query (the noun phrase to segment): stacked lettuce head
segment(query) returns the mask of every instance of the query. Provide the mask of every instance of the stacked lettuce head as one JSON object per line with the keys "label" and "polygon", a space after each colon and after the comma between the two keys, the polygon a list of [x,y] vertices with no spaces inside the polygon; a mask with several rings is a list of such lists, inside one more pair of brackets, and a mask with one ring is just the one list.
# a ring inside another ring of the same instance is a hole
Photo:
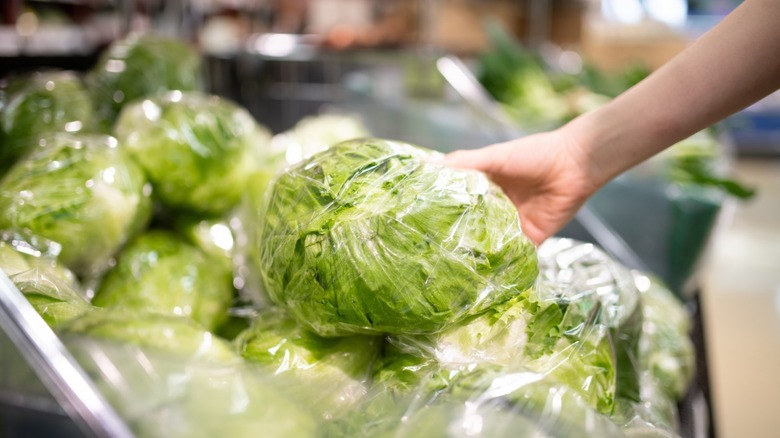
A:
{"label": "stacked lettuce head", "polygon": [[173,91],[131,103],[122,113],[115,128],[116,136],[129,150],[146,172],[155,190],[156,197],[169,208],[214,216],[224,214],[237,204],[270,139],[270,134],[254,120],[246,110],[226,100],[196,92],[185,93]]}
{"label": "stacked lettuce head", "polygon": [[0,229],[26,229],[39,236],[57,242],[62,248],[59,259],[64,265],[81,275],[91,275],[106,268],[109,260],[131,236],[144,227],[151,213],[150,188],[142,171],[112,137],[81,134],[58,134],[41,138],[41,145],[14,165],[0,183]]}
{"label": "stacked lettuce head", "polygon": [[83,132],[93,128],[94,113],[91,100],[79,77],[74,72],[52,70],[35,72],[27,76],[11,77],[0,84],[0,150],[0,176],[23,155],[38,146],[40,138],[48,133],[59,132]]}

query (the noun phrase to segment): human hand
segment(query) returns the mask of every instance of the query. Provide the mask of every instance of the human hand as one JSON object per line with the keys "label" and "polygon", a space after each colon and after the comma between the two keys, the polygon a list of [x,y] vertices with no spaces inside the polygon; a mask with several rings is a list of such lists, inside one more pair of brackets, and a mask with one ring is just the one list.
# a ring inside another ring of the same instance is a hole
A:
{"label": "human hand", "polygon": [[599,186],[589,175],[592,166],[587,162],[587,156],[568,132],[559,129],[484,147],[479,149],[455,151],[445,156],[443,163],[453,167],[475,169],[486,173],[506,194],[517,207],[523,232],[537,245],[564,227]]}

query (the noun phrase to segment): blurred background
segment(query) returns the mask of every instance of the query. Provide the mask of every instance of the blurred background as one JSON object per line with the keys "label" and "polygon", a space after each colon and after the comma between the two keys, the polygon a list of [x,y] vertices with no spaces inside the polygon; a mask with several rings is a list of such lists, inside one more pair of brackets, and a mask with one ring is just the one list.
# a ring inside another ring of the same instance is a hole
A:
{"label": "blurred background", "polygon": [[[186,41],[202,54],[204,89],[240,103],[275,134],[290,130],[305,116],[338,112],[355,116],[376,136],[391,137],[444,151],[475,147],[553,127],[610,99],[673,57],[740,4],[737,0],[258,0],[3,0],[0,10],[0,76],[51,67],[83,71],[91,69],[107,46],[133,32],[152,32]],[[777,437],[776,407],[780,402],[780,272],[780,160],[780,95],[773,95],[746,109],[665,158],[634,170],[603,189],[588,205],[639,258],[689,304],[698,321],[696,333],[702,371],[699,377],[705,403],[689,405],[691,421],[708,421],[710,426],[694,425],[691,430],[708,430],[703,436],[742,437]],[[718,178],[692,171],[690,150],[705,153]],[[563,234],[588,240],[595,238],[573,223]],[[702,182],[697,187],[681,186],[669,169],[683,171],[685,180]],[[732,181],[756,196],[733,190]]]}

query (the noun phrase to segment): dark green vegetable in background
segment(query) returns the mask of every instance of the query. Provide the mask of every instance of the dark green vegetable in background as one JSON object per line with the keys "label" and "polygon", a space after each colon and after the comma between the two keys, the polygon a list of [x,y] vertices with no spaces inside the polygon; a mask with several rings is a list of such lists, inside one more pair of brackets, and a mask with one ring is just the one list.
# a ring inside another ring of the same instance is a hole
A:
{"label": "dark green vegetable in background", "polygon": [[224,264],[222,259],[207,255],[175,234],[152,229],[132,240],[122,252],[115,266],[107,274],[93,300],[95,306],[119,308],[130,311],[152,312],[187,317],[199,323],[208,330],[212,330],[227,318],[227,312],[233,297],[231,270]]}
{"label": "dark green vegetable in background", "polygon": [[521,232],[515,207],[484,174],[448,168],[428,161],[435,156],[432,152],[403,143],[380,139],[365,139],[340,143],[285,172],[275,182],[259,226],[259,268],[265,289],[274,301],[282,305],[301,323],[323,336],[357,333],[431,333],[513,297],[529,287],[537,273],[534,245]]}
{"label": "dark green vegetable in background", "polygon": [[92,104],[89,96],[80,79],[73,71],[41,71],[25,76],[12,77],[0,84],[0,177],[22,156],[39,146],[39,139],[48,133],[63,132],[83,132],[94,128],[94,117]]}
{"label": "dark green vegetable in background", "polygon": [[154,187],[156,197],[167,207],[210,215],[222,215],[238,203],[253,171],[259,166],[270,141],[270,133],[258,124],[246,110],[227,100],[195,92],[183,93],[175,91],[138,101],[130,105],[122,112],[115,129],[117,137],[143,167]]}
{"label": "dark green vegetable in background", "polygon": [[111,137],[77,134],[57,134],[43,138],[46,145],[38,148],[14,165],[0,184],[0,229],[29,229],[32,233],[59,243],[62,248],[59,260],[79,275],[94,275],[107,267],[110,258],[132,236],[145,226],[151,213],[150,188],[142,171],[126,154],[122,147]]}
{"label": "dark green vegetable in background", "polygon": [[179,40],[151,34],[133,34],[123,39],[115,41],[104,51],[96,65],[87,73],[86,82],[93,99],[97,117],[105,131],[109,131],[124,106],[135,100],[169,90],[198,90],[202,85],[200,56],[194,48]]}

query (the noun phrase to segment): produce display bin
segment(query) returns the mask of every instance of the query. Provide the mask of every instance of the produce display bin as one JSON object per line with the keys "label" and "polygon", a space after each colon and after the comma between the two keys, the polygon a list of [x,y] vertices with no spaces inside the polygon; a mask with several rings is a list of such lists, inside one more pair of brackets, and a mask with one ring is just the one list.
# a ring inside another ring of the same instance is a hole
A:
{"label": "produce display bin", "polygon": [[[72,354],[4,274],[0,271],[0,393],[0,436],[133,436],[129,423],[120,417]],[[458,148],[473,147],[501,140],[503,134],[490,127],[489,122],[471,112],[442,87],[438,97],[427,96],[407,97],[403,90],[411,84],[404,69],[392,67],[378,72],[371,72],[369,78],[364,71],[348,76],[345,94],[328,97],[327,104],[341,111],[358,114],[375,136],[396,138],[447,152]],[[697,373],[687,395],[679,405],[680,435],[686,438],[710,437],[714,435],[706,358],[706,337],[703,332],[702,317],[694,285],[694,292],[683,297],[688,305],[695,329],[691,335],[697,350]],[[596,197],[591,205],[598,219],[606,223],[610,234],[625,219],[610,216],[611,209],[624,202],[622,196],[633,196],[633,190],[623,194],[616,188],[614,192],[604,192],[603,198]],[[654,254],[647,252],[625,232],[609,235],[628,244],[647,265],[652,267],[655,260],[666,262],[669,252]],[[576,219],[560,235],[570,237],[608,247],[599,236],[594,235]],[[651,233],[673,234],[671,223],[664,222],[668,227]],[[299,107],[308,112],[315,110],[313,104]],[[378,89],[361,88],[371,84],[382,87]],[[252,100],[252,93],[243,95],[243,99]],[[717,213],[717,205],[706,213]],[[248,83],[247,78],[238,77],[242,83]],[[303,115],[294,111],[297,118]],[[385,75],[376,79],[375,74]],[[321,102],[317,110],[327,102]],[[253,92],[266,93],[260,89]]]}
{"label": "produce display bin", "polygon": [[133,436],[128,427],[104,398],[61,341],[9,279],[0,269],[0,359],[0,436],[98,436],[129,437]]}

